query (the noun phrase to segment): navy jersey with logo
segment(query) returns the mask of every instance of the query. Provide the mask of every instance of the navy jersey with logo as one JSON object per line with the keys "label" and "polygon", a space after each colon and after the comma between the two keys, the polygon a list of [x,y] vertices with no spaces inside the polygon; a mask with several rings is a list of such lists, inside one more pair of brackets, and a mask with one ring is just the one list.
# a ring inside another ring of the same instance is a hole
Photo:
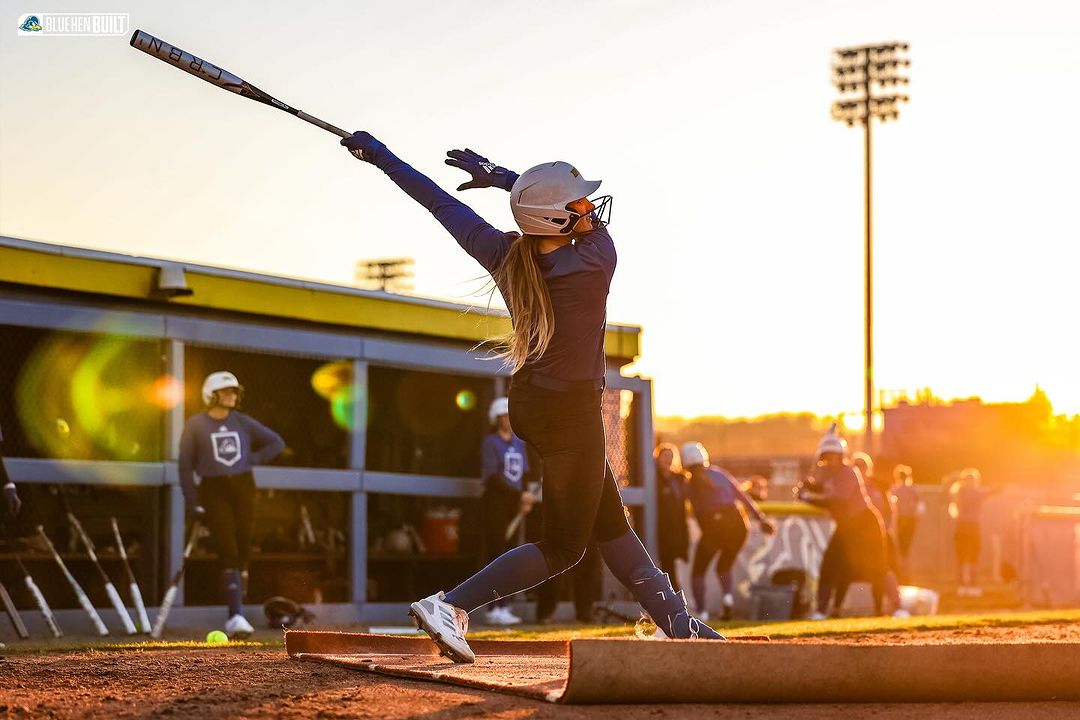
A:
{"label": "navy jersey with logo", "polygon": [[514,434],[509,441],[504,440],[497,432],[484,437],[482,448],[482,476],[485,484],[498,483],[507,488],[520,492],[524,489],[523,478],[529,469],[525,443]]}
{"label": "navy jersey with logo", "polygon": [[226,418],[219,420],[212,418],[205,412],[190,417],[184,427],[181,437],[178,467],[180,483],[186,497],[194,497],[195,486],[193,473],[197,473],[201,478],[209,478],[236,475],[248,471],[253,467],[269,462],[284,449],[285,444],[281,436],[244,413],[232,410]]}
{"label": "navy jersey with logo", "polygon": [[[602,228],[580,235],[573,243],[539,256],[538,263],[550,295],[554,317],[554,334],[544,354],[539,357],[530,357],[523,368],[537,374],[571,382],[603,379],[605,372],[604,335],[606,328],[606,301],[617,260],[617,252],[607,229]],[[397,157],[383,145],[374,152],[373,163],[412,198],[429,210],[459,244],[489,272],[495,273],[518,234],[500,231],[488,223],[470,208],[440,188],[431,180]],[[499,288],[505,298],[507,288]]]}

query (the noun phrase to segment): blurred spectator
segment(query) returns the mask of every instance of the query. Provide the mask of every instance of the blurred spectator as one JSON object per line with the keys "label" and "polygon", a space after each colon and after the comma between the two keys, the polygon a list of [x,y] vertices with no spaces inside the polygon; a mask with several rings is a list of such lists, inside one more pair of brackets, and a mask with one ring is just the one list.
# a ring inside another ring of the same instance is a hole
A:
{"label": "blurred spectator", "polygon": [[[485,553],[489,562],[517,545],[520,534],[518,530],[525,516],[530,513],[536,498],[524,488],[524,477],[529,468],[525,443],[512,432],[507,397],[498,397],[491,403],[488,417],[495,430],[482,440],[482,478],[484,482],[483,502],[485,521]],[[509,625],[520,623],[522,619],[511,611],[508,598],[499,598],[488,606],[486,617],[488,624]]]}
{"label": "blurred spectator", "polygon": [[573,568],[547,580],[538,589],[536,612],[538,624],[547,624],[551,622],[559,599],[568,579],[572,590],[576,621],[580,623],[590,623],[594,621],[593,604],[599,598],[600,566],[601,557],[596,542],[591,542],[587,547],[584,556]]}
{"label": "blurred spectator", "polygon": [[925,513],[926,507],[914,485],[912,470],[908,465],[898,464],[893,469],[893,477],[894,483],[891,490],[893,501],[896,511],[896,522],[897,544],[901,569],[901,578],[906,582],[910,582],[910,552],[919,516]]}
{"label": "blurred spectator", "polygon": [[955,523],[955,550],[959,572],[958,596],[981,597],[982,591],[976,580],[976,572],[981,546],[981,531],[980,518],[983,504],[988,497],[998,491],[987,489],[981,486],[981,473],[976,468],[966,468],[960,472],[959,479],[952,483],[949,491],[950,499],[948,510]]}
{"label": "blurred spectator", "polygon": [[681,452],[682,465],[689,474],[690,496],[695,515],[701,527],[702,534],[695,551],[692,569],[692,586],[698,618],[708,620],[705,604],[705,573],[714,555],[717,559],[715,570],[723,592],[723,619],[730,619],[734,602],[734,582],[731,569],[746,540],[749,528],[748,511],[753,514],[765,534],[772,534],[776,529],[760,510],[755,501],[745,494],[732,476],[721,468],[710,466],[708,453],[700,443],[693,442],[683,445]]}
{"label": "blurred spectator", "polygon": [[[907,613],[900,608],[898,555],[893,533],[895,511],[890,486],[891,482],[887,479],[882,480],[876,475],[872,458],[868,453],[857,451],[851,456],[851,464],[862,476],[869,498],[881,517],[885,534],[886,558],[885,596],[890,602],[889,612],[906,617]],[[837,588],[837,608],[842,607],[847,587]]]}
{"label": "blurred spectator", "polygon": [[677,448],[672,443],[662,443],[655,448],[654,455],[656,470],[656,484],[658,515],[658,541],[659,567],[670,576],[675,591],[681,590],[676,571],[676,559],[687,560],[689,540],[686,512],[686,479],[682,472],[678,460]]}

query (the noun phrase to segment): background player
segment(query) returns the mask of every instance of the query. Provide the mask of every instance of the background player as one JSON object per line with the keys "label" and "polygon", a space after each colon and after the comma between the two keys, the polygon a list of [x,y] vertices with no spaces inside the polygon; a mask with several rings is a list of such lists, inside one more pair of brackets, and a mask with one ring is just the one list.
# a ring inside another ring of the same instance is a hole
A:
{"label": "background player", "polygon": [[680,466],[677,447],[670,443],[662,443],[654,449],[658,518],[658,545],[659,567],[669,574],[674,588],[678,591],[680,587],[676,572],[676,559],[688,560],[689,538],[686,511],[687,488],[686,478]]}
{"label": "background player", "polygon": [[695,550],[691,575],[695,606],[699,617],[707,621],[705,573],[712,559],[716,557],[715,570],[723,592],[723,620],[730,620],[734,603],[734,584],[732,568],[746,540],[749,529],[748,511],[753,514],[765,534],[770,535],[775,531],[774,525],[767,519],[754,500],[745,494],[735,479],[723,469],[710,465],[708,453],[701,443],[691,442],[683,445],[681,451],[682,466],[689,477],[689,496],[702,533]]}
{"label": "background player", "polygon": [[914,484],[912,470],[908,465],[899,464],[893,467],[893,484],[891,491],[896,511],[896,520],[897,546],[901,581],[910,582],[910,552],[919,517],[925,513],[925,503],[921,498]]}
{"label": "background player", "polygon": [[[482,476],[484,481],[485,549],[488,563],[516,545],[518,532],[506,537],[508,528],[519,512],[527,514],[532,510],[535,498],[524,489],[524,478],[529,469],[525,443],[513,433],[509,418],[509,403],[507,397],[498,397],[490,405],[488,418],[495,430],[482,440]],[[523,620],[510,610],[508,598],[502,598],[489,605],[486,618],[489,623],[500,625],[518,624]]]}
{"label": "background player", "polygon": [[999,490],[982,487],[980,471],[974,468],[966,468],[960,472],[960,477],[949,488],[950,500],[948,510],[955,523],[954,533],[955,551],[958,565],[959,577],[958,595],[963,596],[978,597],[982,595],[982,591],[977,582],[977,566],[981,549],[981,512],[985,500]]}
{"label": "background player", "polygon": [[[253,528],[255,503],[255,481],[251,470],[254,466],[268,463],[284,449],[285,443],[280,436],[251,417],[237,410],[242,390],[240,383],[230,371],[212,372],[204,381],[201,393],[206,410],[187,419],[181,436],[179,462],[179,478],[188,512],[203,519],[209,528],[222,565],[222,588],[228,611],[225,632],[231,638],[247,638],[255,630],[242,614],[242,603]],[[194,473],[199,475],[201,482],[196,487]]]}
{"label": "background player", "polygon": [[[796,488],[797,498],[827,510],[837,525],[823,555],[819,574],[816,610],[810,619],[822,619],[827,616],[834,589],[847,586],[849,577],[868,578],[872,586],[875,614],[881,614],[885,580],[886,563],[883,525],[880,516],[869,499],[861,476],[848,463],[845,457],[847,443],[837,433],[835,424],[819,441],[817,466],[808,480]],[[838,614],[841,608],[838,602],[833,612]]]}

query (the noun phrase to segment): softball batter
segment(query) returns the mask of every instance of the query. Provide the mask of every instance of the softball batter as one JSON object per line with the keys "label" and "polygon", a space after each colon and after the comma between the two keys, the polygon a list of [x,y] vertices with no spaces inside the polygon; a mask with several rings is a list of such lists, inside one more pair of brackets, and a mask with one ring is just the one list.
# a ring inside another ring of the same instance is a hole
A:
{"label": "softball batter", "polygon": [[515,432],[538,451],[544,463],[544,540],[511,549],[448,593],[441,592],[413,603],[410,611],[417,623],[454,662],[474,662],[475,656],[465,639],[469,612],[501,598],[528,589],[578,564],[594,534],[608,568],[633,594],[669,638],[722,638],[719,634],[689,614],[682,594],[675,592],[667,575],[657,568],[626,519],[617,484],[606,462],[601,402],[605,375],[606,300],[616,264],[616,248],[606,228],[611,197],[589,199],[602,183],[587,180],[567,162],[551,162],[533,167],[519,176],[471,151],[450,151],[446,163],[465,170],[473,177],[458,190],[495,186],[510,191],[510,209],[521,233],[499,231],[395,155],[367,132],[358,132],[341,142],[357,157],[376,166],[439,221],[458,243],[491,274],[509,308],[513,328],[501,341],[514,376],[509,398],[509,416]]}

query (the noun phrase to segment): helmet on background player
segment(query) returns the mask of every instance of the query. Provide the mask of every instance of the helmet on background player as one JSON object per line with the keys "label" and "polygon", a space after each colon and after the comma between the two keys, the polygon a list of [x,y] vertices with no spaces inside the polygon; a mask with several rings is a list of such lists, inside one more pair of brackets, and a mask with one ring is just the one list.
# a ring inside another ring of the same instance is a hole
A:
{"label": "helmet on background player", "polygon": [[488,414],[489,421],[493,426],[497,421],[499,416],[509,414],[509,403],[507,397],[497,397],[491,403]]}
{"label": "helmet on background player", "polygon": [[846,453],[847,445],[846,441],[839,435],[837,423],[833,423],[828,432],[820,439],[816,454],[819,456],[829,453],[836,453],[843,455]]}
{"label": "helmet on background player", "polygon": [[684,469],[689,469],[698,465],[708,467],[710,463],[709,454],[703,445],[699,442],[688,442],[683,445],[680,452],[681,458],[681,463]]}
{"label": "helmet on background player", "polygon": [[227,371],[219,371],[209,374],[204,381],[201,394],[204,404],[209,407],[213,407],[216,403],[216,399],[215,395],[218,391],[230,388],[236,389],[238,393],[242,392],[242,387],[234,374]]}
{"label": "helmet on background player", "polygon": [[[524,172],[512,186],[510,198],[512,214],[522,233],[530,235],[551,236],[569,235],[582,215],[567,208],[568,204],[583,198],[587,198],[599,188],[601,181],[587,181],[571,164],[561,161],[556,161],[535,166]],[[606,226],[610,220],[611,196],[602,196],[591,203],[594,207],[591,211],[595,217],[597,227]]]}

